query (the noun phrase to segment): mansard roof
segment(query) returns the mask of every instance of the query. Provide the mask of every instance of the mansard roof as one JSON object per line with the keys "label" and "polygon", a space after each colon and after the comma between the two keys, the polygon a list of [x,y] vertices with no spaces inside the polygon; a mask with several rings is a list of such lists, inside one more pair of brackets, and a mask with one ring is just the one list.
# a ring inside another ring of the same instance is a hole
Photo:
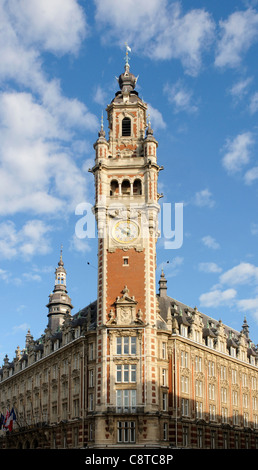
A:
{"label": "mansard roof", "polygon": [[[189,327],[192,323],[191,317],[196,313],[197,309],[189,306],[163,293],[161,297],[158,293],[157,298],[160,311],[160,315],[166,323],[168,317],[168,313],[177,320],[178,325],[182,324]],[[243,337],[247,347],[248,345],[247,354],[248,356],[252,355],[257,357],[258,353],[257,349],[248,336],[243,333],[236,330],[224,324],[223,323],[224,331],[228,338],[227,343],[228,348],[231,346],[237,348],[239,347],[240,337]],[[218,327],[222,322],[200,312],[199,314],[203,324],[202,333],[204,338],[209,337],[216,338],[218,334]]]}

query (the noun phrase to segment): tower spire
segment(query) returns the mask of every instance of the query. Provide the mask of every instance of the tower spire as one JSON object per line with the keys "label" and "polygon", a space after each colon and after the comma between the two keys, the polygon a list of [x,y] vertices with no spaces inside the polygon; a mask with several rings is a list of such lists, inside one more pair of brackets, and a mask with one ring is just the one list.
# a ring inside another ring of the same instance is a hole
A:
{"label": "tower spire", "polygon": [[63,250],[63,246],[61,243],[60,255],[60,259],[58,263],[58,266],[63,266],[64,265],[62,257]]}
{"label": "tower spire", "polygon": [[58,266],[55,271],[55,284],[53,292],[49,296],[49,303],[47,304],[49,321],[48,325],[52,332],[55,332],[62,324],[67,313],[70,314],[73,307],[71,301],[71,299],[68,295],[66,288],[66,271],[64,267],[63,256],[63,245],[61,245],[60,256]]}
{"label": "tower spire", "polygon": [[131,52],[131,48],[128,45],[126,41],[125,44],[126,51],[125,62],[125,68],[128,68],[129,70],[130,66],[129,61],[130,59],[128,53],[129,52]]}

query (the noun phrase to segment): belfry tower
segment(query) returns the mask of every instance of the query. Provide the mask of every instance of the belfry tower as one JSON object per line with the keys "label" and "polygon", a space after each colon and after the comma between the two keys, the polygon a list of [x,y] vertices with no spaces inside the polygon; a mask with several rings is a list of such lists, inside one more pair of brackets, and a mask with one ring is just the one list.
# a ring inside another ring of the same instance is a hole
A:
{"label": "belfry tower", "polygon": [[156,245],[158,234],[157,222],[159,209],[157,187],[159,169],[156,152],[158,146],[149,121],[147,124],[147,105],[139,96],[135,88],[137,79],[130,71],[128,52],[127,48],[124,72],[117,79],[120,89],[106,109],[110,135],[106,137],[102,120],[99,136],[94,146],[96,154],[94,167],[90,170],[95,176],[95,204],[94,209],[98,231],[98,279],[97,326],[96,410],[99,417],[95,422],[95,439],[96,445],[104,425],[106,429],[105,444],[112,438],[112,429],[106,424],[106,412],[115,411],[115,417],[126,414],[134,428],[131,432],[143,432],[139,420],[146,413],[153,414],[153,435],[148,435],[152,443],[159,439],[155,434],[155,423],[158,408],[157,371],[156,358],[156,320],[157,314],[155,281]]}

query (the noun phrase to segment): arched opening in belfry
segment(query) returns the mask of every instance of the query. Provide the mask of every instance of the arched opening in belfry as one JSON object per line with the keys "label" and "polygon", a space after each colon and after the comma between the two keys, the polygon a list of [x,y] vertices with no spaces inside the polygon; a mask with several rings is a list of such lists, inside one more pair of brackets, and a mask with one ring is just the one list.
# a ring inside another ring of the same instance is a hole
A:
{"label": "arched opening in belfry", "polygon": [[136,179],[133,184],[133,194],[136,195],[141,195],[142,193],[142,184],[140,179]]}
{"label": "arched opening in belfry", "polygon": [[130,181],[126,180],[125,179],[122,183],[121,188],[123,196],[124,195],[130,195],[130,187],[131,189]]}
{"label": "arched opening in belfry", "polygon": [[119,185],[117,181],[116,180],[112,180],[110,184],[110,196],[118,195],[119,191]]}

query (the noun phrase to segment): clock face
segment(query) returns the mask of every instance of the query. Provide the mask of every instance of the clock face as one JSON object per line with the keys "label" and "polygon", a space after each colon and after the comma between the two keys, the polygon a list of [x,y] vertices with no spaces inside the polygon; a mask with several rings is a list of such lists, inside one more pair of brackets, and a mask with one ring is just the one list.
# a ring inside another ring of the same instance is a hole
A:
{"label": "clock face", "polygon": [[139,229],[138,225],[134,222],[129,220],[122,220],[118,222],[117,222],[113,229],[113,236],[115,240],[121,243],[128,243],[132,242],[138,238],[139,234]]}

